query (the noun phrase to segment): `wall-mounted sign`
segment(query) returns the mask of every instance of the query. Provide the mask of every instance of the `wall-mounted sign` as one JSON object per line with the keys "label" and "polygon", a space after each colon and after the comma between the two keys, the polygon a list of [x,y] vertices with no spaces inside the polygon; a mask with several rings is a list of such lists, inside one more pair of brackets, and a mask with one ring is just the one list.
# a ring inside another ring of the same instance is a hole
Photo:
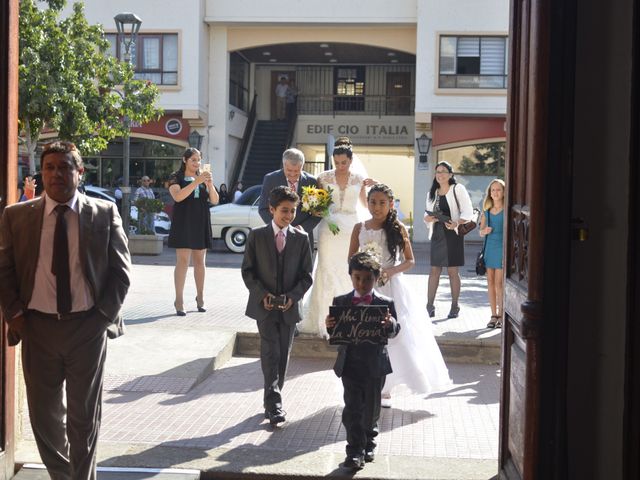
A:
{"label": "wall-mounted sign", "polygon": [[179,119],[175,118],[172,118],[167,120],[165,124],[165,131],[171,135],[177,135],[181,132],[183,127],[182,123]]}
{"label": "wall-mounted sign", "polygon": [[316,116],[308,116],[300,115],[298,119],[297,136],[297,143],[311,143],[324,144],[329,134],[335,137],[342,136],[349,136],[354,145],[413,145],[415,137],[414,117],[343,116],[330,117]]}

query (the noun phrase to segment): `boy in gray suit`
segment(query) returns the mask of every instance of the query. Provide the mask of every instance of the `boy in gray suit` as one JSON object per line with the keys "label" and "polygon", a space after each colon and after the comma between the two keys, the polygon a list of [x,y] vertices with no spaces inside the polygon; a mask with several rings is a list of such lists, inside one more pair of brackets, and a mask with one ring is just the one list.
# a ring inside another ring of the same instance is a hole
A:
{"label": "boy in gray suit", "polygon": [[307,234],[289,225],[295,217],[299,196],[289,187],[278,186],[269,193],[269,209],[273,218],[267,225],[252,230],[249,235],[242,265],[243,280],[249,291],[249,298],[245,314],[256,320],[260,336],[260,355],[264,381],[264,400],[265,416],[273,426],[284,422],[286,413],[282,409],[282,390],[296,323],[302,319],[299,302],[312,284],[312,267],[311,252]]}
{"label": "boy in gray suit", "polygon": [[[345,467],[353,469],[361,469],[365,463],[374,461],[376,444],[375,438],[378,434],[378,421],[380,416],[381,392],[385,382],[386,375],[392,372],[386,345],[380,344],[360,343],[362,344],[342,345],[338,348],[338,354],[334,368],[336,375],[342,379],[345,404],[342,415],[342,421],[345,428],[347,440]],[[368,252],[359,252],[352,256],[349,262],[349,273],[354,288],[352,292],[333,298],[333,305],[338,306],[363,305],[376,305],[387,306],[389,311],[382,324],[388,338],[395,337],[400,330],[393,300],[375,292],[374,286],[380,275],[381,267],[379,260]],[[335,317],[327,316],[325,322],[330,335],[336,323]]]}

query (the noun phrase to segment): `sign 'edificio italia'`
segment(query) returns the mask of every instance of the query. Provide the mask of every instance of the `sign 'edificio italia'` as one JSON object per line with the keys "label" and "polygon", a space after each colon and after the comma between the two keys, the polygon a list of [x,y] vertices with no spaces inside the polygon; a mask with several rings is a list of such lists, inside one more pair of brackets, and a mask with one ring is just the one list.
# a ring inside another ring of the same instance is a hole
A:
{"label": "sign 'edificio italia'", "polygon": [[403,117],[341,116],[325,118],[316,116],[298,116],[297,143],[325,143],[328,135],[339,136],[349,136],[354,144],[359,145],[413,145],[415,136],[413,117]]}

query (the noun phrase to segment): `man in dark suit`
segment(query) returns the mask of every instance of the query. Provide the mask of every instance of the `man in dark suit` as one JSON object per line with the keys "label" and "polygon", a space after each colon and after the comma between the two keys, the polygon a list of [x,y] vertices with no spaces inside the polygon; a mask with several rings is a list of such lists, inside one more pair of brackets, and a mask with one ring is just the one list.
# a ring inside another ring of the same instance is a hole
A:
{"label": "man in dark suit", "polygon": [[[360,344],[340,345],[334,368],[336,375],[342,379],[345,405],[342,416],[347,438],[346,457],[344,464],[346,468],[361,469],[365,462],[374,462],[376,443],[375,438],[378,434],[378,421],[380,416],[381,394],[385,381],[386,375],[393,372],[385,344],[362,343]],[[374,291],[374,286],[381,272],[379,260],[368,252],[359,252],[352,256],[349,262],[349,271],[354,289],[353,292],[333,298],[333,305],[340,306],[363,305],[376,305],[387,306],[389,311],[383,322],[382,326],[388,338],[396,336],[400,329],[393,300]],[[335,325],[335,319],[329,315],[326,319],[327,331],[331,334]]]}
{"label": "man in dark suit", "polygon": [[[46,146],[41,156],[42,178],[45,194],[39,198],[7,207],[3,213],[0,231],[0,304],[8,329],[9,344],[14,346],[22,339],[22,360],[31,423],[39,453],[51,477],[57,480],[94,480],[96,476],[96,449],[101,417],[101,399],[107,336],[113,338],[124,333],[120,310],[130,284],[130,256],[120,217],[113,203],[90,198],[78,192],[79,180],[84,170],[81,157],[74,144],[67,142],[55,142]],[[66,408],[64,401],[66,383]]]}
{"label": "man in dark suit", "polygon": [[[268,200],[270,191],[277,186],[290,186],[300,197],[302,194],[302,187],[309,186],[317,186],[317,179],[313,176],[303,171],[304,161],[305,161],[303,152],[294,148],[284,151],[282,161],[283,167],[279,170],[266,174],[263,180],[259,208],[259,213],[265,224],[271,223],[271,217]],[[298,208],[296,216],[291,225],[294,227],[301,227],[308,235],[312,252],[314,247],[313,230],[321,220],[321,218],[302,211]]]}
{"label": "man in dark suit", "polygon": [[243,280],[249,291],[249,297],[246,309],[246,315],[256,320],[261,340],[260,347],[261,366],[264,378],[264,401],[265,415],[273,426],[285,421],[285,413],[282,409],[282,391],[296,323],[302,319],[299,302],[312,284],[312,266],[311,253],[307,234],[291,226],[299,199],[296,193],[289,187],[278,186],[269,193],[270,210],[273,218],[267,225],[251,231],[248,238],[242,265]]}

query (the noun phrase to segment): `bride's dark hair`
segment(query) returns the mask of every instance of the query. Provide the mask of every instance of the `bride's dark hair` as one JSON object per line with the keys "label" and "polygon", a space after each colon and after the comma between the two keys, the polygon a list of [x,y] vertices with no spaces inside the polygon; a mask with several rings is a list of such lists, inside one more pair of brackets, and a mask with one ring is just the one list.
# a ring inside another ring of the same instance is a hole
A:
{"label": "bride's dark hair", "polygon": [[395,259],[398,247],[403,248],[405,241],[403,226],[397,218],[397,212],[393,206],[394,196],[393,191],[387,185],[378,183],[371,187],[367,196],[367,201],[374,192],[380,192],[384,194],[388,197],[390,205],[390,209],[383,226],[387,239],[387,247],[390,254],[390,258]]}
{"label": "bride's dark hair", "polygon": [[334,147],[343,146],[353,147],[350,138],[347,136],[341,136],[336,139],[334,143]]}
{"label": "bride's dark hair", "polygon": [[350,137],[342,136],[336,139],[334,143],[334,149],[331,156],[341,155],[342,154],[346,154],[349,159],[352,159],[353,155],[351,142],[349,138]]}

